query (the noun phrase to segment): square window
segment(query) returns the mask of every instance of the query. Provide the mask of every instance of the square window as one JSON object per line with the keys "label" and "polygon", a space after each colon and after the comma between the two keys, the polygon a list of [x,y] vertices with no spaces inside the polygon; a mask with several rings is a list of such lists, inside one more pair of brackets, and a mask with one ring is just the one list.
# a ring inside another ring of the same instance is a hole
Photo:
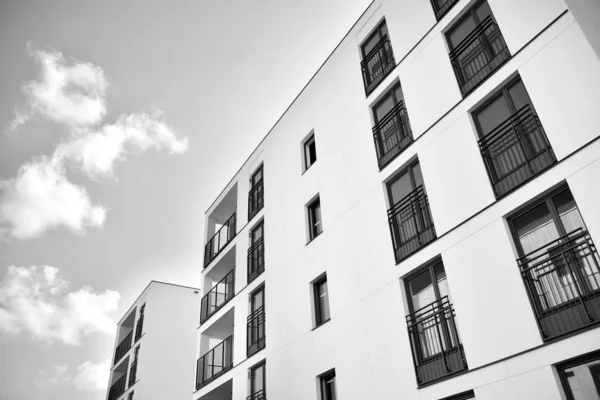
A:
{"label": "square window", "polygon": [[335,378],[336,378],[335,371],[334,369],[323,374],[319,377],[320,385],[320,400],[336,400],[337,398]]}
{"label": "square window", "polygon": [[315,238],[322,233],[322,227],[321,212],[320,199],[318,195],[307,207],[308,214],[309,236],[309,241],[311,241]]}
{"label": "square window", "polygon": [[315,310],[315,321],[317,327],[321,325],[330,320],[329,297],[327,279],[326,275],[313,282],[313,287]]}
{"label": "square window", "polygon": [[316,146],[314,132],[305,141],[303,145],[304,167],[304,172],[309,168],[317,161]]}

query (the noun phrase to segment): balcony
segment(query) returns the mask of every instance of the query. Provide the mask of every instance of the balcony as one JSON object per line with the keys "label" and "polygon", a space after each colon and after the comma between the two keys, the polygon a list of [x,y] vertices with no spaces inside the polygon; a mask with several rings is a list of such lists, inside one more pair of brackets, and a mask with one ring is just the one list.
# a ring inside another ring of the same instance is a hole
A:
{"label": "balcony", "polygon": [[600,260],[596,248],[587,232],[580,228],[526,255],[518,260],[524,282],[535,312],[539,327],[545,340],[549,340],[582,329],[600,322]]}
{"label": "balcony", "polygon": [[362,72],[366,95],[368,96],[379,84],[395,67],[395,62],[391,44],[387,35],[384,35],[380,41],[375,46],[364,58],[361,63]]}
{"label": "balcony", "polygon": [[261,179],[250,189],[248,197],[248,222],[263,208],[264,204],[264,188],[263,179]]}
{"label": "balcony", "polygon": [[130,387],[134,385],[137,379],[137,371],[138,361],[136,360],[131,364],[129,376],[129,381],[128,386]]}
{"label": "balcony", "polygon": [[249,357],[265,347],[266,343],[265,336],[265,317],[264,308],[260,307],[248,317],[247,322],[247,357]]}
{"label": "balcony", "polygon": [[431,0],[432,7],[433,7],[436,18],[438,21],[459,1],[457,0]]}
{"label": "balcony", "polygon": [[235,293],[234,278],[235,280],[235,269],[232,269],[229,273],[218,282],[201,300],[200,324],[204,323],[207,319],[217,311],[231,299],[234,297]]}
{"label": "balcony", "polygon": [[460,341],[455,321],[455,314],[448,297],[446,296],[406,316],[408,332],[411,343],[414,364],[417,380],[419,386],[435,381],[449,375],[468,369],[463,347]]}
{"label": "balcony", "polygon": [[115,353],[113,365],[115,365],[126,355],[132,344],[133,331],[130,331],[125,337],[116,348]]}
{"label": "balcony", "polygon": [[119,378],[110,388],[109,391],[108,400],[116,400],[119,396],[123,394],[126,388],[127,378],[127,374],[125,374]]}
{"label": "balcony", "polygon": [[247,400],[265,400],[267,399],[266,395],[266,391],[263,389],[261,390],[260,390],[247,397]]}
{"label": "balcony", "polygon": [[252,282],[257,277],[264,272],[265,265],[264,262],[264,239],[262,236],[259,240],[248,249],[247,262],[248,260],[248,283]]}
{"label": "balcony", "polygon": [[481,23],[461,42],[450,53],[450,59],[463,96],[467,95],[486,79],[505,62],[510,58],[510,53],[498,27],[490,15]]}
{"label": "balcony", "polygon": [[227,338],[210,350],[197,361],[196,390],[199,389],[232,368],[233,364],[232,352],[233,350],[233,335]]}
{"label": "balcony", "polygon": [[204,266],[206,268],[236,235],[236,214],[235,211],[208,242],[205,247]]}
{"label": "balcony", "polygon": [[374,139],[377,156],[380,170],[389,163],[413,142],[413,138],[407,112],[402,101],[400,102],[389,111],[373,128]]}
{"label": "balcony", "polygon": [[388,210],[388,218],[394,247],[396,263],[398,263],[405,258],[417,251],[436,238],[435,228],[431,216],[427,196],[422,186],[421,186],[406,196]]}
{"label": "balcony", "polygon": [[534,113],[530,105],[526,105],[479,141],[481,151],[496,197],[501,197],[525,183],[533,177],[556,163],[556,158],[539,119]]}

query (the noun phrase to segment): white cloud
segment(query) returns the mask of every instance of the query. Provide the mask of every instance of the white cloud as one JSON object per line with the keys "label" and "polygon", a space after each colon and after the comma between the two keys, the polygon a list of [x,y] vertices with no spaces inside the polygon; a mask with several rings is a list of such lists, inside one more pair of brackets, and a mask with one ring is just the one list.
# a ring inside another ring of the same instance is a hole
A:
{"label": "white cloud", "polygon": [[16,113],[16,117],[10,125],[13,130],[26,121],[32,114],[37,113],[59,123],[74,127],[93,125],[101,121],[106,113],[105,93],[108,85],[103,69],[90,63],[84,63],[74,59],[66,59],[60,52],[52,51],[37,50],[28,45],[27,54],[39,64],[40,73],[37,79],[24,83],[22,88],[27,97],[29,109],[27,113]]}
{"label": "white cloud", "polygon": [[9,129],[14,131],[15,130],[21,125],[28,121],[30,117],[31,116],[27,113],[22,112],[18,110],[15,110],[15,116],[9,127]]}
{"label": "white cloud", "polygon": [[64,226],[75,232],[83,233],[87,227],[101,227],[106,217],[106,209],[100,206],[93,205],[85,188],[74,184],[65,177],[65,169],[60,159],[43,156],[23,166],[19,169],[16,177],[6,180],[0,180],[0,237],[13,237],[19,239],[30,239],[44,234],[47,230]]}
{"label": "white cloud", "polygon": [[60,145],[55,152],[55,157],[68,160],[77,165],[82,171],[90,176],[112,176],[115,162],[123,159],[129,154],[138,154],[151,149],[159,150],[165,148],[172,154],[185,152],[187,148],[187,138],[178,139],[172,129],[164,121],[160,112],[152,114],[140,113],[120,116],[114,124],[105,124],[97,130],[88,132]]}
{"label": "white cloud", "polygon": [[100,390],[105,390],[107,387],[110,369],[110,363],[108,359],[104,363],[96,364],[90,361],[86,361],[78,366],[76,375],[73,378],[73,384],[76,389],[93,391]]}
{"label": "white cloud", "polygon": [[95,292],[91,287],[85,286],[75,291],[68,291],[69,282],[58,274],[58,269],[50,266],[36,267],[27,267],[9,266],[6,277],[0,284],[0,333],[9,336],[23,335],[43,344],[50,344],[56,341],[71,345],[78,345],[84,336],[94,333],[114,334],[116,327],[110,315],[116,311],[120,297],[119,293],[114,291]]}

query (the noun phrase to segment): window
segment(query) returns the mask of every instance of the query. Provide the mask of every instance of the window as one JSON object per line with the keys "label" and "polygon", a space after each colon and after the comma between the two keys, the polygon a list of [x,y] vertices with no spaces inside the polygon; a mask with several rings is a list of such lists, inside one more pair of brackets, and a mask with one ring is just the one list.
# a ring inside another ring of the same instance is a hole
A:
{"label": "window", "polygon": [[412,133],[404,102],[403,94],[399,81],[377,102],[373,108],[373,115],[375,124],[373,128],[374,138],[377,155],[380,169],[390,162],[404,150],[413,140]]}
{"label": "window", "polygon": [[308,214],[309,234],[309,241],[311,241],[315,238],[322,233],[323,228],[322,227],[321,213],[320,198],[317,196],[307,207]]}
{"label": "window", "polygon": [[469,10],[463,18],[449,30],[446,35],[450,50],[450,59],[462,93],[463,97],[474,89],[510,58],[510,54],[502,35],[495,21],[487,1],[481,1]]}
{"label": "window", "polygon": [[465,392],[447,397],[440,400],[464,400],[475,399],[475,395],[473,390],[470,390]]}
{"label": "window", "polygon": [[600,350],[581,357],[568,361],[557,366],[557,368],[567,400],[574,400],[583,399],[596,400],[600,399]]}
{"label": "window", "polygon": [[317,327],[330,320],[329,301],[328,287],[327,283],[327,279],[326,274],[313,283],[313,288],[315,308],[315,321]]}
{"label": "window", "polygon": [[599,320],[600,314],[600,260],[576,203],[568,187],[561,187],[510,218],[509,220],[520,257],[518,261],[526,288],[536,312],[539,327],[545,339],[551,339],[590,325]]}
{"label": "window", "polygon": [[304,168],[305,171],[313,165],[317,161],[316,146],[314,133],[309,136],[309,137],[303,144]]}
{"label": "window", "polygon": [[396,263],[400,261],[421,248],[426,244],[432,241],[436,236],[432,218],[430,212],[420,167],[418,161],[414,161],[402,172],[393,179],[387,186],[389,199],[392,206],[388,211],[388,216],[395,253]]}
{"label": "window", "polygon": [[144,318],[146,304],[145,303],[141,306],[140,310],[140,314],[138,318],[138,320],[136,324],[135,335],[135,340],[136,342],[140,339],[142,335]]}
{"label": "window", "polygon": [[265,347],[265,323],[264,300],[264,285],[250,295],[250,313],[247,324],[247,356],[249,357],[258,351]]}
{"label": "window", "polygon": [[384,19],[368,37],[361,46],[362,61],[361,65],[366,94],[369,95],[388,74],[392,71],[395,66],[395,62],[386,24]]}
{"label": "window", "polygon": [[432,5],[436,16],[436,18],[438,21],[459,1],[457,0],[431,0]]}
{"label": "window", "polygon": [[134,391],[131,391],[128,395],[128,400],[133,400],[134,396]]}
{"label": "window", "polygon": [[264,238],[263,234],[264,230],[264,222],[262,221],[251,230],[250,235],[250,246],[248,252],[248,283],[252,282],[257,277],[263,272],[265,267],[264,256]]}
{"label": "window", "polygon": [[445,270],[441,259],[437,259],[416,273],[405,280],[406,290],[411,313],[406,317],[417,378],[419,385],[431,382],[451,374],[467,369],[467,365],[462,345],[460,341],[455,321],[455,315],[450,296]]}
{"label": "window", "polygon": [[263,208],[264,204],[264,195],[263,172],[263,164],[252,174],[250,181],[250,188],[248,202],[248,219],[249,221]]}
{"label": "window", "polygon": [[332,370],[325,373],[319,377],[320,385],[320,391],[321,395],[320,400],[335,400],[337,399],[335,379],[335,369]]}
{"label": "window", "polygon": [[531,178],[555,163],[556,159],[524,85],[521,80],[517,78],[504,87],[493,97],[473,113],[475,124],[480,137],[479,143],[486,168],[497,197],[501,197],[526,182]]}
{"label": "window", "polygon": [[265,370],[266,364],[264,361],[250,369],[250,396],[246,399],[251,400],[266,400],[266,375]]}
{"label": "window", "polygon": [[129,378],[129,387],[136,383],[137,377],[137,372],[138,360],[140,348],[140,346],[137,346],[134,351],[134,358],[132,363],[130,367]]}

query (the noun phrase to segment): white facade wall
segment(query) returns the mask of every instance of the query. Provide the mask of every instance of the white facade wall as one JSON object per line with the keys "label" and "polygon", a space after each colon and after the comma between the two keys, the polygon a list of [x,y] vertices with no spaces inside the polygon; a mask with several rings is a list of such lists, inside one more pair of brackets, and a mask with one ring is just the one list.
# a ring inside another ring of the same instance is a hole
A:
{"label": "white facade wall", "polygon": [[[107,393],[108,400],[110,387],[121,375],[121,371],[126,369],[127,377],[127,389],[116,399],[123,400],[127,399],[130,392],[134,392],[134,399],[152,400],[167,399],[189,399],[193,386],[196,357],[195,356],[196,330],[198,318],[198,304],[200,293],[199,289],[152,281],[141,294],[119,323],[118,332],[111,359],[115,357],[115,350],[124,336],[121,332],[130,330],[123,327],[123,323],[134,316],[134,335],[131,347],[127,353],[117,364],[112,366]],[[129,377],[131,366],[134,360],[134,350],[140,346],[136,378],[135,384],[129,385]],[[135,326],[140,316],[140,309],[145,303],[145,309],[141,339],[135,341]]]}
{"label": "white facade wall", "polygon": [[[590,42],[590,16],[583,23],[564,0],[487,0],[513,57],[488,79],[463,99],[453,72],[444,34],[475,1],[462,0],[437,23],[429,0],[375,0],[209,209],[206,224],[233,187],[236,191],[237,237],[203,272],[205,293],[220,270],[234,267],[219,260],[234,251],[236,296],[198,328],[197,358],[213,347],[202,344],[231,313],[234,321],[226,332],[234,335],[233,369],[193,393],[193,399],[241,400],[249,396],[248,369],[265,358],[268,399],[304,400],[318,399],[317,376],[334,367],[339,399],[440,399],[473,388],[477,399],[564,399],[554,364],[600,348],[599,327],[544,344],[517,263],[518,254],[505,217],[541,194],[567,182],[594,241],[600,244],[600,119],[596,116],[600,100],[600,62]],[[470,113],[517,74],[521,76],[559,163],[499,200],[494,195],[477,142],[478,136]],[[405,317],[409,311],[403,278],[438,255],[444,264],[469,371],[418,389]],[[396,265],[386,212],[390,205],[384,185],[413,158],[419,158],[438,239]],[[401,83],[415,142],[380,171],[373,143],[371,106],[397,80]],[[369,96],[365,97],[360,67],[360,44],[385,17],[397,66]],[[266,348],[246,359],[246,322],[249,312],[249,293],[265,284]],[[247,286],[247,253],[250,229],[264,219],[265,272]],[[328,279],[331,321],[314,330],[311,282],[325,271]],[[262,163],[264,167],[264,208],[248,223],[248,195],[250,175]],[[318,193],[321,201],[323,233],[307,245],[305,205]],[[301,143],[314,130],[318,161],[303,174]],[[207,228],[207,242],[214,230]]]}

